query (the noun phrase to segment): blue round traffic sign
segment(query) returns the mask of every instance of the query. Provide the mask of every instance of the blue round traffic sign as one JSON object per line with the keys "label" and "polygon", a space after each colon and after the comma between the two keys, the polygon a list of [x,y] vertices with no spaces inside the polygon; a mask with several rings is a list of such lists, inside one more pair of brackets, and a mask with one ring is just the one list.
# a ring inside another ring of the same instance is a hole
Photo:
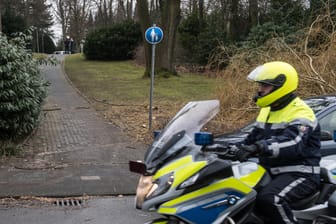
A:
{"label": "blue round traffic sign", "polygon": [[163,33],[162,29],[156,26],[152,26],[147,29],[145,33],[145,37],[146,41],[150,44],[158,44],[163,38]]}

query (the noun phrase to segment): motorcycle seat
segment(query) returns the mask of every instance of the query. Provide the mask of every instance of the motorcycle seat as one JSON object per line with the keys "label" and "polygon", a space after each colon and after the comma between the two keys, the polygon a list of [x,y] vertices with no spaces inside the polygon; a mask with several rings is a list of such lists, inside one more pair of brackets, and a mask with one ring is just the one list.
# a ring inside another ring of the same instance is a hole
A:
{"label": "motorcycle seat", "polygon": [[317,200],[319,196],[320,192],[318,191],[314,194],[313,194],[310,196],[294,203],[293,203],[290,205],[293,210],[303,210],[308,208],[312,206]]}

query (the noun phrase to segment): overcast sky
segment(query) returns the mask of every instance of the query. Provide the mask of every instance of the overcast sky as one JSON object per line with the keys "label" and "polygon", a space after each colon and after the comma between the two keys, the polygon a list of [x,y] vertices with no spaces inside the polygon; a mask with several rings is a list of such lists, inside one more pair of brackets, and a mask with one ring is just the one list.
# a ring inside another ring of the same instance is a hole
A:
{"label": "overcast sky", "polygon": [[[62,34],[61,30],[61,26],[56,19],[55,13],[53,8],[49,9],[51,10],[51,14],[53,15],[53,20],[54,24],[51,28],[51,31],[52,29],[55,35],[55,38],[54,39],[55,43],[60,39]],[[47,0],[47,3],[49,3],[53,4],[53,1],[51,0]]]}

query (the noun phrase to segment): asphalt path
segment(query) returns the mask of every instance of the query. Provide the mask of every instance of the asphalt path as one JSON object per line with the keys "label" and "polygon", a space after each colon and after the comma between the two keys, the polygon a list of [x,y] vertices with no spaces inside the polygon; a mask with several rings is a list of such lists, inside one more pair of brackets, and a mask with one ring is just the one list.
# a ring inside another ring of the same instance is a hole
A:
{"label": "asphalt path", "polygon": [[[101,197],[85,199],[80,199],[80,202],[75,205],[65,205],[64,201],[69,201],[69,199],[36,199],[18,200],[20,201],[6,199],[8,200],[7,204],[0,204],[0,224],[80,224],[134,224],[145,223],[160,216],[158,216],[152,213],[143,212],[135,209],[133,205],[134,197],[130,196],[125,197]],[[76,198],[74,200],[79,201]]]}

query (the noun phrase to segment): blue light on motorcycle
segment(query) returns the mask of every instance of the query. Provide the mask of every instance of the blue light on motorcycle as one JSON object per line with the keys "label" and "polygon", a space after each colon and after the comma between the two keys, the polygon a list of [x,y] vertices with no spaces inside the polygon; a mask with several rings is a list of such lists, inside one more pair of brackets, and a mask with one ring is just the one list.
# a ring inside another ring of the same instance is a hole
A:
{"label": "blue light on motorcycle", "polygon": [[336,130],[334,130],[333,133],[333,139],[336,143]]}
{"label": "blue light on motorcycle", "polygon": [[194,140],[196,145],[199,145],[204,146],[213,144],[213,134],[208,132],[196,132],[194,136]]}
{"label": "blue light on motorcycle", "polygon": [[153,137],[155,138],[160,135],[161,131],[159,130],[154,130],[153,133]]}

